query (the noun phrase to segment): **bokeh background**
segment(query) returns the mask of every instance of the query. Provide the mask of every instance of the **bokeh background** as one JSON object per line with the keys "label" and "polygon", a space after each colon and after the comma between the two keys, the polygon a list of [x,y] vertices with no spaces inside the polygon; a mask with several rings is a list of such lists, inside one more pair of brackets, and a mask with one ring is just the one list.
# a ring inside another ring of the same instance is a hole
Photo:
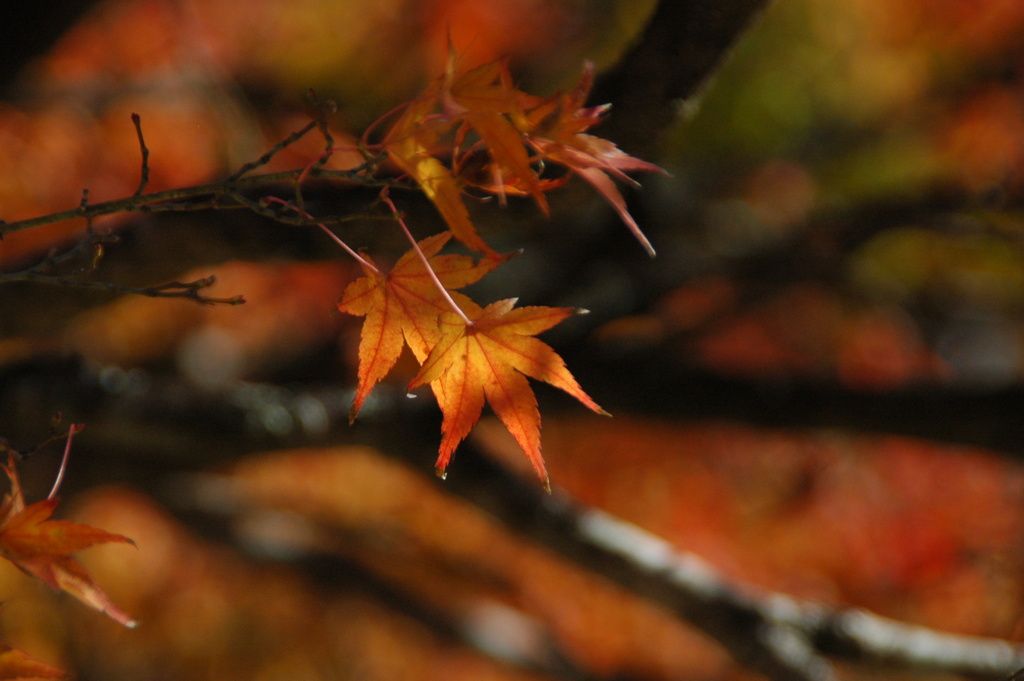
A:
{"label": "bokeh background", "polygon": [[[679,105],[672,128],[634,131],[669,175],[644,177],[629,204],[660,253],[651,261],[586,187],[567,187],[546,221],[527,203],[474,210],[489,241],[526,253],[481,283],[477,296],[586,307],[593,313],[547,335],[592,396],[616,416],[603,421],[541,387],[544,451],[555,487],[629,520],[706,559],[730,579],[840,606],[855,606],[946,631],[1019,639],[1024,611],[1023,469],[1024,287],[1024,5],[1016,0],[776,0],[752,24],[713,79]],[[752,677],[714,644],[662,612],[514,535],[430,476],[439,424],[427,397],[404,398],[406,374],[383,386],[354,427],[345,423],[355,372],[358,322],[333,310],[356,267],[321,234],[234,212],[111,217],[93,225],[120,237],[92,277],[138,286],[217,275],[216,295],[244,294],[247,304],[228,308],[0,281],[0,433],[22,450],[42,439],[54,411],[87,423],[72,456],[63,509],[77,519],[130,536],[139,546],[94,548],[81,557],[115,600],[144,623],[132,633],[0,565],[0,639],[87,679],[669,679],[735,679]],[[150,152],[150,191],[222,178],[310,120],[310,90],[339,104],[329,123],[343,145],[442,71],[449,37],[469,62],[508,56],[521,87],[544,95],[573,84],[586,58],[610,70],[641,33],[655,3],[614,0],[394,0],[358,1],[110,0],[92,4],[61,32],[38,30],[34,54],[6,79],[0,104],[0,217],[9,222],[75,206],[130,195],[139,184],[139,147],[129,114],[139,113]],[[15,272],[82,238],[80,221],[26,230],[0,240],[0,272]],[[523,470],[500,427],[484,421],[450,477],[472,479],[474,456],[488,455]],[[396,258],[402,242],[389,223],[366,219],[338,228],[351,245]],[[311,193],[311,211],[360,213],[373,197],[350,188]],[[43,450],[23,465],[30,495],[45,496],[60,452]],[[317,156],[323,142],[312,136],[275,157],[270,168],[297,168]],[[413,227],[424,237],[440,228],[429,205],[404,196]],[[877,678],[878,669],[849,666],[847,678]]]}

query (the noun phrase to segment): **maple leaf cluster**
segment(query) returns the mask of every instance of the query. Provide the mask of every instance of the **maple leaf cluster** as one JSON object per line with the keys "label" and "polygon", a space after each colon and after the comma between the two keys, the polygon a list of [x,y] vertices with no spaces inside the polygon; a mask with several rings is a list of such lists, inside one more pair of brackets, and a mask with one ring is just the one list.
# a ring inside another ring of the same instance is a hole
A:
{"label": "maple leaf cluster", "polygon": [[[415,181],[440,212],[455,237],[470,248],[492,256],[496,255],[477,233],[462,199],[463,188],[469,186],[497,195],[504,201],[507,195],[531,196],[546,215],[550,212],[544,193],[565,183],[570,175],[543,178],[543,169],[552,163],[565,167],[591,184],[612,206],[650,255],[654,255],[653,247],[629,213],[623,197],[608,175],[636,185],[625,171],[663,172],[660,167],[626,154],[609,141],[585,133],[600,121],[610,105],[583,107],[594,80],[594,66],[588,61],[579,82],[570,91],[542,99],[515,88],[505,59],[459,73],[457,56],[451,51],[445,74],[430,84],[421,96],[407,105],[401,115],[384,137],[382,148],[399,168]],[[450,169],[438,156],[446,151],[452,156]],[[451,138],[451,150],[441,148]]]}
{"label": "maple leaf cluster", "polygon": [[[390,160],[424,192],[445,220],[450,231],[416,242],[387,195],[383,195],[414,246],[387,272],[365,255],[360,260],[365,276],[349,285],[338,305],[341,312],[364,317],[359,350],[358,385],[349,419],[355,418],[373,387],[391,371],[406,344],[421,366],[408,389],[429,385],[443,413],[442,436],[436,470],[443,477],[456,447],[469,433],[487,402],[518,442],[546,487],[549,481],[540,450],[540,415],[527,376],[560,388],[597,413],[606,414],[580,387],[557,352],[533,336],[553,327],[580,310],[539,306],[517,308],[515,299],[501,300],[482,307],[458,291],[507,261],[481,238],[470,218],[463,196],[469,188],[497,195],[503,204],[509,195],[531,197],[545,214],[550,214],[545,193],[564,184],[574,173],[590,183],[614,208],[651,256],[655,252],[629,213],[612,177],[631,182],[625,171],[661,171],[657,166],[625,154],[609,141],[587,134],[609,107],[583,107],[593,82],[593,67],[588,63],[578,84],[568,92],[541,99],[516,89],[504,59],[460,73],[456,56],[451,51],[446,72],[428,86],[422,95],[404,106],[378,146]],[[440,255],[441,248],[453,237],[484,256],[478,260],[466,255]],[[542,173],[554,164],[569,171],[551,178]]]}

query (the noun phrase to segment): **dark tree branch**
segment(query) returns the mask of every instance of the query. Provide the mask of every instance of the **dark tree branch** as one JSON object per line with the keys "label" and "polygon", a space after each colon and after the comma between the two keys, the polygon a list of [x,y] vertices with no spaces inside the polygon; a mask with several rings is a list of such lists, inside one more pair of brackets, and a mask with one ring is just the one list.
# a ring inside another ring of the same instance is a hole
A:
{"label": "dark tree branch", "polygon": [[[77,219],[91,220],[97,217],[119,213],[141,212],[146,213],[233,208],[249,204],[239,200],[245,191],[268,187],[276,183],[288,183],[293,187],[298,204],[302,205],[301,182],[307,178],[350,181],[365,186],[407,188],[408,183],[373,176],[379,159],[367,158],[366,162],[351,170],[330,170],[322,167],[331,156],[333,139],[322,115],[277,143],[259,158],[242,166],[222,181],[143,194],[149,178],[149,151],[145,144],[139,116],[132,113],[132,121],[135,128],[142,156],[141,177],[139,187],[132,196],[94,204],[87,203],[88,190],[83,190],[83,198],[78,208],[12,222],[0,221],[0,236],[36,227]],[[316,162],[306,167],[257,175],[248,175],[251,171],[266,165],[278,153],[299,140],[314,129],[319,129],[325,141],[326,151]],[[329,109],[329,102],[320,105]]]}
{"label": "dark tree branch", "polygon": [[[578,505],[563,494],[545,495],[532,480],[519,480],[465,442],[456,472],[438,487],[468,499],[509,529],[642,597],[660,604],[722,644],[739,662],[771,679],[791,681],[827,680],[835,678],[829,659],[890,665],[986,678],[1005,677],[1024,665],[1024,649],[996,639],[952,635],[887,619],[861,610],[836,609],[773,592],[749,588],[726,579],[705,561],[607,513]],[[423,417],[431,405],[382,392],[378,414],[369,413],[359,429],[338,431],[331,425],[345,423],[350,398],[340,389],[302,393],[270,386],[239,384],[220,391],[203,391],[178,380],[139,380],[141,388],[124,391],[77,365],[41,367],[7,368],[0,385],[20,397],[40,391],[59,394],[72,403],[60,405],[64,411],[89,422],[91,436],[102,435],[105,455],[118,450],[166,449],[170,468],[181,469],[183,452],[194,451],[206,466],[244,456],[248,451],[273,446],[315,445],[341,438],[362,441],[414,465],[429,477],[434,453],[426,449],[437,422]],[[252,429],[267,411],[295,414],[296,431],[256,434]],[[320,430],[303,431],[300,406],[313,399],[325,409]],[[160,443],[117,442],[127,422],[129,433],[148,432]],[[198,450],[181,437],[202,437],[206,445]],[[189,422],[196,433],[183,434],[180,423]],[[28,386],[37,379],[47,385],[33,389]]]}
{"label": "dark tree branch", "polygon": [[206,304],[218,304],[237,305],[244,304],[246,299],[241,295],[226,297],[213,297],[201,293],[215,283],[215,277],[211,276],[188,282],[179,282],[175,281],[157,285],[142,287],[127,286],[105,281],[98,281],[83,279],[72,276],[43,274],[29,270],[20,273],[0,274],[0,283],[10,283],[20,281],[52,285],[61,287],[104,291],[117,294],[129,294],[157,298],[182,298]]}
{"label": "dark tree branch", "polygon": [[663,0],[658,5],[637,43],[612,70],[602,75],[596,84],[592,97],[593,102],[611,102],[613,115],[602,125],[602,135],[612,140],[629,153],[644,158],[656,158],[661,134],[677,120],[684,100],[696,96],[726,56],[734,43],[767,4],[769,0]]}
{"label": "dark tree branch", "polygon": [[[90,219],[111,214],[136,212],[145,213],[192,211],[237,207],[232,198],[245,190],[270,186],[276,183],[292,183],[308,169],[302,168],[258,175],[126,197],[23,220],[8,222],[0,221],[0,236],[40,226],[78,219]],[[374,178],[367,175],[365,166],[349,170],[311,169],[307,177],[314,178],[350,181],[365,186],[406,188],[408,184],[387,179]]]}
{"label": "dark tree branch", "polygon": [[[157,285],[138,287],[82,278],[96,270],[105,253],[105,244],[114,243],[119,239],[115,236],[99,234],[93,231],[90,220],[85,236],[75,245],[62,253],[49,252],[44,259],[35,265],[16,272],[0,272],[0,284],[27,282],[77,289],[106,291],[111,293],[140,295],[148,297],[183,298],[206,304],[221,304],[238,305],[246,302],[241,294],[226,298],[206,296],[202,291],[215,284],[215,277],[211,276],[189,282],[179,282],[175,281]],[[52,272],[56,268],[82,258],[89,254],[88,263],[72,274],[60,274]],[[81,208],[85,209],[87,205],[87,193],[83,193]]]}
{"label": "dark tree branch", "polygon": [[478,452],[462,452],[460,466],[474,468],[467,477],[450,477],[447,487],[469,499],[503,522],[508,528],[647,599],[659,603],[721,643],[738,661],[776,681],[803,679],[822,680],[836,678],[826,656],[991,678],[1005,677],[1024,665],[1024,648],[996,639],[952,635],[895,621],[860,610],[833,609],[778,593],[756,590],[730,582],[707,563],[630,524],[592,508],[581,507],[562,495],[545,495],[534,486],[509,475]]}

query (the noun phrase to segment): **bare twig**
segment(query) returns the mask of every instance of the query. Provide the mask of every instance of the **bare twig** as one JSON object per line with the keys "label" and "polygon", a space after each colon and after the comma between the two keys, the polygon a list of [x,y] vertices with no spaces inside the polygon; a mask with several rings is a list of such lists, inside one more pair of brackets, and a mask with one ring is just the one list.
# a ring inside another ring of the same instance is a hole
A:
{"label": "bare twig", "polygon": [[134,287],[117,284],[110,282],[81,279],[73,276],[45,274],[34,267],[20,272],[0,274],[0,283],[27,282],[39,283],[71,288],[99,290],[115,293],[140,295],[148,297],[173,298],[183,298],[206,304],[216,304],[239,305],[246,302],[243,296],[239,295],[228,297],[213,297],[204,295],[201,291],[215,284],[215,277],[211,276],[189,282],[172,282],[146,287]]}
{"label": "bare twig", "polygon": [[[93,231],[90,220],[85,235],[77,244],[60,254],[50,251],[43,260],[33,266],[17,272],[0,273],[0,284],[19,282],[33,282],[71,288],[101,290],[117,293],[142,295],[152,297],[184,298],[207,304],[222,304],[237,305],[246,302],[241,295],[224,298],[206,296],[200,291],[213,285],[216,279],[212,276],[189,282],[173,282],[147,287],[135,287],[116,284],[111,282],[82,279],[81,275],[95,271],[105,251],[104,244],[118,241],[115,235],[98,234]],[[88,263],[71,274],[54,274],[53,269],[82,257],[90,250]],[[82,206],[86,205],[87,192],[83,197]]]}
{"label": "bare twig", "polygon": [[259,158],[242,166],[225,180],[226,183],[232,183],[238,180],[251,171],[269,163],[276,154],[291,145],[298,141],[311,131],[319,126],[319,121],[313,120],[297,131],[293,132],[287,137],[276,144],[269,150]]}
{"label": "bare twig", "polygon": [[149,151],[145,143],[141,125],[141,119],[140,115],[136,113],[132,113],[131,118],[136,131],[141,153],[141,166],[140,183],[133,196],[141,196],[148,183],[150,170],[148,165]]}
{"label": "bare twig", "polygon": [[319,159],[315,162],[313,167],[316,169],[322,168],[330,158],[334,151],[334,139],[329,127],[327,120],[328,116],[337,112],[337,103],[333,100],[329,100],[323,101],[318,98],[315,92],[311,90],[310,94],[314,103],[319,109],[316,121],[325,144],[324,152]]}
{"label": "bare twig", "polygon": [[[0,222],[0,238],[8,234],[36,227],[82,218],[89,219],[123,212],[142,212],[147,213],[229,208],[238,207],[237,203],[225,203],[225,197],[231,198],[241,191],[281,182],[292,182],[306,169],[297,169],[241,177],[205,184],[131,196],[13,222]],[[386,178],[375,178],[367,174],[364,165],[350,170],[338,170],[320,169],[309,173],[310,177],[351,181],[366,186],[407,188],[408,183]]]}

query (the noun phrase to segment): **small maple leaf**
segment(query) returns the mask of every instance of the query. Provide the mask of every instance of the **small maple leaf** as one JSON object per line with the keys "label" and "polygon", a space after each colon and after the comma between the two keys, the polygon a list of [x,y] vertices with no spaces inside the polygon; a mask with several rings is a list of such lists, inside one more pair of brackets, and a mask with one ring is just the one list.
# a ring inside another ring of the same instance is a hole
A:
{"label": "small maple leaf", "polygon": [[[7,465],[0,465],[10,479],[11,490],[0,503],[0,554],[28,574],[40,579],[55,590],[64,590],[87,605],[105,614],[126,627],[135,628],[138,622],[116,607],[92,579],[83,566],[71,557],[71,553],[99,544],[114,542],[135,544],[129,538],[70,521],[50,519],[58,504],[55,487],[47,499],[26,506],[16,467],[16,454],[9,450]],[[65,460],[70,449],[72,435],[83,427],[77,423],[69,432]]]}
{"label": "small maple leaf", "polygon": [[452,454],[480,417],[485,399],[523,449],[538,475],[547,487],[548,477],[540,449],[540,417],[535,396],[525,376],[546,382],[567,392],[596,413],[607,415],[582,389],[568,370],[562,358],[550,347],[533,336],[554,326],[579,311],[571,308],[555,308],[539,306],[515,308],[515,298],[496,302],[482,309],[474,304],[463,309],[472,321],[471,326],[452,312],[442,315],[440,321],[441,337],[409,385],[410,390],[426,384],[440,384],[439,405],[443,413],[442,440],[436,467],[439,475],[443,476]]}
{"label": "small maple leaf", "polygon": [[0,644],[0,681],[23,681],[45,679],[69,679],[69,674],[57,668],[51,666],[33,658],[24,653],[5,644]]}
{"label": "small maple leaf", "polygon": [[[351,283],[346,289],[338,306],[339,311],[365,318],[360,336],[358,383],[349,421],[354,420],[374,386],[388,374],[400,356],[404,344],[408,344],[418,361],[422,363],[439,338],[438,318],[451,309],[414,249],[409,249],[387,274],[363,266],[365,276]],[[459,306],[471,305],[469,299],[452,290],[472,284],[503,262],[507,258],[487,258],[477,262],[468,255],[437,255],[452,235],[449,231],[418,241],[419,247],[437,278]]]}
{"label": "small maple leaf", "polygon": [[464,139],[470,129],[476,133],[491,159],[490,168],[494,190],[504,201],[505,187],[515,188],[517,194],[531,196],[546,216],[551,213],[544,192],[548,188],[532,165],[520,124],[525,121],[525,111],[543,101],[516,89],[509,71],[507,58],[477,67],[461,74],[457,73],[454,49],[451,45],[447,71],[442,81],[440,97],[447,111],[455,113],[465,121],[457,139]]}
{"label": "small maple leaf", "polygon": [[638,186],[625,172],[632,171],[666,172],[659,166],[628,155],[609,141],[584,132],[597,124],[611,105],[583,107],[593,84],[594,68],[592,63],[586,62],[582,76],[576,86],[569,92],[537,107],[528,113],[522,128],[528,142],[543,158],[565,166],[589,183],[613,206],[625,224],[651,256],[655,255],[654,249],[629,212],[622,195],[608,175]]}
{"label": "small maple leaf", "polygon": [[515,185],[517,192],[531,195],[546,215],[550,211],[543,192],[545,187],[533,169],[523,137],[511,120],[524,118],[523,106],[537,100],[513,87],[505,61],[498,61],[460,73],[456,69],[457,60],[451,51],[447,71],[427,87],[420,97],[409,104],[385,136],[382,146],[396,165],[417,183],[438,210],[457,239],[467,246],[493,257],[497,255],[480,237],[470,219],[456,175],[435,156],[440,139],[458,127],[457,139],[464,139],[469,129],[476,133],[492,159],[491,174],[496,177],[499,194],[506,184]]}

